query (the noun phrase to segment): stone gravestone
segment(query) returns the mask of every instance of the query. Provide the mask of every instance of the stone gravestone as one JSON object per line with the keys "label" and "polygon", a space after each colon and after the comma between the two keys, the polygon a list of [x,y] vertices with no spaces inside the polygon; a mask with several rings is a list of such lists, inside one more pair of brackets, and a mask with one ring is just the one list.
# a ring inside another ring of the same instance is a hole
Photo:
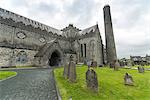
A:
{"label": "stone gravestone", "polygon": [[88,60],[87,63],[88,68],[92,67],[91,66],[92,61],[90,60]]}
{"label": "stone gravestone", "polygon": [[110,68],[115,68],[115,63],[113,62],[110,63]]}
{"label": "stone gravestone", "polygon": [[98,92],[98,83],[97,76],[96,72],[92,69],[88,69],[86,73],[86,79],[87,87],[91,90],[95,92]]}
{"label": "stone gravestone", "polygon": [[70,59],[70,60],[68,68],[68,77],[70,82],[75,82],[76,80],[76,65],[74,61],[73,60],[73,56],[71,54]]}
{"label": "stone gravestone", "polygon": [[118,61],[114,60],[114,70],[117,71],[119,70],[119,66],[120,66]]}
{"label": "stone gravestone", "polygon": [[126,73],[124,77],[124,83],[125,85],[129,85],[132,86],[134,82],[133,81],[133,80],[132,76],[127,73]]}
{"label": "stone gravestone", "polygon": [[63,74],[65,79],[66,77],[66,80],[69,76],[68,70],[69,66],[68,68],[69,64],[66,63],[64,66],[64,73]]}
{"label": "stone gravestone", "polygon": [[138,72],[140,73],[144,73],[145,69],[144,71],[144,67],[138,67]]}
{"label": "stone gravestone", "polygon": [[92,61],[91,66],[91,67],[95,68],[94,67],[96,68],[97,66],[97,62],[96,61]]}

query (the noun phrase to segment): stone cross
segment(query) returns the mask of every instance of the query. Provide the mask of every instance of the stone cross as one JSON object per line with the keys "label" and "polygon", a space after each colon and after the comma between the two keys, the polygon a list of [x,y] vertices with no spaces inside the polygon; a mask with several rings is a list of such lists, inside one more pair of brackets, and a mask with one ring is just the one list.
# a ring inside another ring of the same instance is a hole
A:
{"label": "stone cross", "polygon": [[92,69],[88,69],[86,73],[86,79],[87,87],[91,90],[95,92],[98,92],[98,83],[97,76],[96,72]]}
{"label": "stone cross", "polygon": [[133,79],[132,76],[127,73],[125,73],[124,79],[124,83],[125,85],[129,85],[132,86],[134,82],[133,83]]}

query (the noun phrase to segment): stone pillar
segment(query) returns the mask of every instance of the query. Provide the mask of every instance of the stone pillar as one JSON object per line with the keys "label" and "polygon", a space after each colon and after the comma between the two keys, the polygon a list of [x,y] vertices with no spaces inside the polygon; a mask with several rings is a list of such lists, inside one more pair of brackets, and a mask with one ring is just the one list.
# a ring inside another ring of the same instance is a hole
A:
{"label": "stone pillar", "polygon": [[111,6],[107,5],[106,6],[105,5],[103,9],[104,13],[104,18],[105,32],[106,45],[106,49],[107,61],[108,66],[109,65],[115,61],[117,61],[117,57],[116,52],[115,42],[114,38],[113,29],[111,17],[110,7]]}

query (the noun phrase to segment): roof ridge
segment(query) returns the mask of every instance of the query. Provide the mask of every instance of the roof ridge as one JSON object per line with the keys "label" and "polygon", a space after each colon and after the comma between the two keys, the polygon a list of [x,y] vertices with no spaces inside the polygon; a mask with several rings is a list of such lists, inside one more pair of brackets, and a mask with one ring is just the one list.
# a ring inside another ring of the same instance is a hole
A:
{"label": "roof ridge", "polygon": [[92,28],[97,26],[97,24],[93,25],[89,27],[82,30],[81,31]]}
{"label": "roof ridge", "polygon": [[21,22],[25,24],[26,25],[31,25],[36,28],[38,27],[42,30],[46,30],[48,32],[52,32],[54,35],[55,33],[59,35],[63,32],[61,30],[54,28],[42,23],[31,19],[18,14],[12,12],[8,10],[1,8],[0,9],[0,16],[4,18],[5,19],[6,18],[10,18],[16,22]]}
{"label": "roof ridge", "polygon": [[97,27],[98,29],[98,24],[94,25],[85,29],[84,29],[78,33],[85,35],[84,34],[88,33],[92,31],[94,32],[96,29]]}

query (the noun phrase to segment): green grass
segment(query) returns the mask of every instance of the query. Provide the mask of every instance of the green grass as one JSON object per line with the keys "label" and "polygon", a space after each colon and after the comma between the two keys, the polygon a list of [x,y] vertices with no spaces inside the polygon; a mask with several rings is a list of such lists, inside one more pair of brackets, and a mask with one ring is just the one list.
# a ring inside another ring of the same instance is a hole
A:
{"label": "green grass", "polygon": [[[77,67],[77,82],[75,83],[71,83],[67,80],[63,78],[63,68],[58,68],[54,70],[55,76],[59,90],[63,100],[68,100],[69,97],[72,97],[73,100],[150,100],[150,71],[145,71],[145,73],[138,73],[138,71],[137,70],[125,69],[121,69],[118,71],[114,71],[113,69],[107,68],[97,68],[96,70],[98,77],[99,87],[99,91],[98,93],[94,93],[87,89],[86,85],[85,74],[87,70],[87,67],[83,66],[85,67]],[[132,75],[134,82],[134,86],[125,86],[124,83],[123,77],[126,72],[127,72]]]}
{"label": "green grass", "polygon": [[[146,65],[142,67],[146,68],[150,68],[150,66]],[[136,65],[131,68],[136,68],[140,66]]]}
{"label": "green grass", "polygon": [[150,66],[144,66],[144,68],[150,68]]}
{"label": "green grass", "polygon": [[0,80],[5,79],[12,76],[16,75],[18,73],[11,71],[0,71]]}

